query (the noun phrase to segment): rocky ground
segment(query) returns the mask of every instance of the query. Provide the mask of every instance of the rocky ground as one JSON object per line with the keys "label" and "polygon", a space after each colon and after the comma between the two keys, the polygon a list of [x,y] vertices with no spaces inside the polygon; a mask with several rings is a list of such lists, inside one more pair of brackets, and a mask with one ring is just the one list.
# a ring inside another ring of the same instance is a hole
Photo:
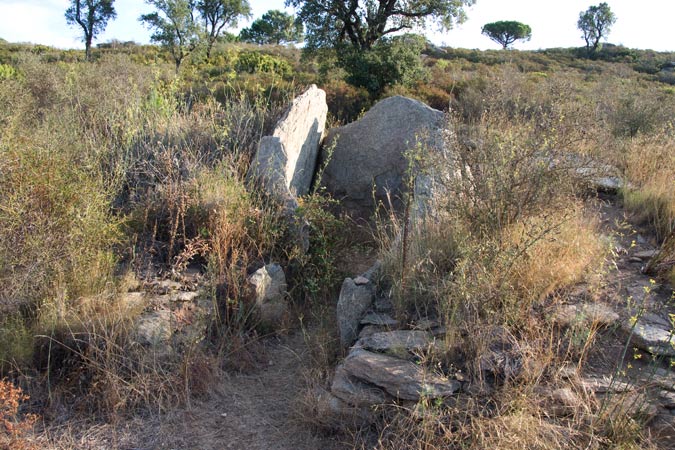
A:
{"label": "rocky ground", "polygon": [[[313,382],[307,378],[309,349],[302,333],[297,330],[286,336],[270,337],[261,341],[255,366],[250,370],[223,374],[207,397],[168,413],[111,425],[97,426],[70,424],[65,428],[51,429],[48,448],[189,449],[349,449],[345,436],[328,434],[306,424],[316,419],[313,415],[337,414],[337,419],[367,421],[367,407],[396,399],[411,402],[418,400],[421,394],[440,398],[471,390],[459,373],[447,378],[426,376],[413,361],[417,356],[442,344],[442,329],[432,322],[421,322],[413,327],[402,326],[390,316],[392,306],[383,299],[374,298],[373,304],[362,306],[355,330],[360,336],[346,358],[337,368],[331,386],[326,389],[308,389]],[[568,303],[551,306],[548,312],[561,327],[571,327],[583,320],[594,324],[598,331],[587,362],[581,372],[576,367],[560,368],[573,382],[574,389],[542,389],[542,397],[550,400],[553,413],[575,407],[580,395],[593,395],[600,401],[611,395],[634,395],[636,400],[629,403],[630,407],[640,409],[647,416],[652,432],[667,448],[675,437],[675,374],[670,366],[670,357],[675,354],[671,341],[673,295],[670,287],[661,285],[641,271],[657,249],[656,244],[646,229],[631,224],[615,196],[605,195],[592,203],[600,215],[603,229],[613,246],[613,258],[597,289],[582,284]],[[363,291],[369,300],[373,292],[368,274],[345,281],[349,293]],[[486,370],[510,370],[505,364],[508,356],[496,354],[486,360]],[[312,410],[303,402],[309,391],[319,399]]]}

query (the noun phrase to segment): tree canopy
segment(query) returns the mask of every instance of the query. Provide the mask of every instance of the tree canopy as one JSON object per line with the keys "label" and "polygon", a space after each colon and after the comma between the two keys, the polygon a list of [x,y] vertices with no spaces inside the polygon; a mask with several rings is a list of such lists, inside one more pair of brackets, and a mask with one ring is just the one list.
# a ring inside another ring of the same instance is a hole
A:
{"label": "tree canopy", "polygon": [[224,28],[236,27],[238,20],[250,16],[251,10],[248,0],[196,0],[195,6],[200,15],[203,22],[206,34],[207,46],[207,58],[210,56],[213,45],[221,34]]}
{"label": "tree canopy", "polygon": [[299,0],[286,0],[286,5],[300,9],[298,15],[306,27],[306,48],[311,49],[333,47],[345,42],[360,50],[370,50],[377,40],[386,35],[408,29],[422,28],[430,24],[436,24],[441,29],[450,29],[455,23],[462,22],[466,19],[464,7],[474,4],[476,0]]}
{"label": "tree canopy", "polygon": [[498,21],[486,24],[482,28],[482,33],[494,41],[500,44],[505,49],[512,45],[515,41],[522,40],[526,41],[531,39],[531,26],[515,21]]}
{"label": "tree canopy", "polygon": [[104,30],[109,20],[116,18],[116,12],[113,5],[114,0],[71,0],[70,4],[65,13],[65,17],[68,24],[73,25],[79,25],[83,31],[83,40],[85,44],[85,52],[87,61],[91,59],[91,46],[94,38]]}
{"label": "tree canopy", "polygon": [[195,19],[195,12],[194,5],[191,0],[145,0],[148,4],[154,6],[157,11],[149,14],[144,14],[139,19],[154,31],[150,39],[169,49],[174,59],[177,72],[184,58],[195,49],[198,43],[198,33],[199,27]]}
{"label": "tree canopy", "polygon": [[294,16],[278,10],[270,10],[261,17],[253,22],[250,27],[242,30],[240,36],[242,41],[260,44],[275,44],[279,45],[288,43],[301,42],[303,38],[303,26],[301,21],[294,18]]}
{"label": "tree canopy", "polygon": [[607,3],[603,2],[596,6],[590,6],[587,10],[580,13],[577,26],[583,33],[583,39],[585,40],[587,50],[595,52],[600,46],[600,40],[607,37],[610,31],[612,25],[616,22],[616,18]]}

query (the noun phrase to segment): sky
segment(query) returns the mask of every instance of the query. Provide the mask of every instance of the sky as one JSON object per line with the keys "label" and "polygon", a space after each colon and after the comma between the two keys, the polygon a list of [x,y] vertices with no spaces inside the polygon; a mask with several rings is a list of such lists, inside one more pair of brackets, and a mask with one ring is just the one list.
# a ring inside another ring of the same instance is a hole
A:
{"label": "sky", "polygon": [[[585,44],[576,25],[579,13],[602,0],[477,0],[474,6],[467,8],[468,20],[450,31],[440,32],[433,29],[426,30],[425,34],[435,44],[461,48],[496,49],[501,47],[480,33],[484,24],[500,20],[516,20],[530,25],[532,29],[532,40],[515,44],[518,49],[539,49],[557,47],[579,47]],[[0,37],[11,42],[28,42],[63,48],[83,48],[80,29],[67,26],[64,15],[70,0],[0,0]],[[662,51],[675,51],[675,36],[672,23],[675,16],[675,0],[606,0],[617,18],[609,37],[609,42],[632,48],[650,49]],[[115,0],[117,18],[109,23],[105,31],[95,42],[104,42],[114,39],[148,44],[150,33],[138,20],[139,15],[153,10],[142,0]],[[284,9],[284,0],[249,0],[253,13],[254,20],[270,9]],[[244,21],[239,28],[248,24]],[[293,9],[285,9],[292,14]]]}

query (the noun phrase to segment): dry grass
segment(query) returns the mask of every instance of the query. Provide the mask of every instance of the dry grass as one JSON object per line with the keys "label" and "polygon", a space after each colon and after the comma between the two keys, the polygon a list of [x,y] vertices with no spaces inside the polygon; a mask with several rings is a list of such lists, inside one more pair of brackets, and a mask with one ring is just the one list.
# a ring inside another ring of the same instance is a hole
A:
{"label": "dry grass", "polygon": [[[554,120],[560,109],[537,109],[536,104],[528,110],[549,116],[506,116],[499,105],[463,130],[459,125],[451,135],[451,148],[457,150],[452,160],[432,163],[432,167],[467,168],[464,178],[450,177],[437,201],[438,213],[431,219],[412,225],[408,245],[400,244],[402,223],[393,218],[393,232],[383,234],[383,257],[401,316],[438,315],[447,326],[446,344],[450,351],[439,359],[422,362],[430,367],[459,367],[481,394],[470,399],[457,399],[445,404],[422,402],[412,409],[396,409],[379,423],[380,436],[378,448],[438,449],[443,448],[557,449],[586,448],[649,448],[638,416],[628,416],[620,431],[595,399],[570,381],[557,377],[557,369],[566,365],[582,366],[598,332],[594,324],[565,336],[541,312],[544,307],[566,300],[570,287],[583,282],[593,283],[604,272],[608,246],[600,234],[595,212],[584,205],[583,197],[585,181],[578,178],[575,169],[583,166],[585,159],[559,151],[558,143],[570,143],[566,127],[557,132],[532,122]],[[576,391],[577,403],[566,406],[562,414],[547,394],[560,387]],[[508,364],[491,375],[483,367],[497,348],[504,349]],[[405,268],[401,268],[402,249],[407,249]]]}
{"label": "dry grass", "polygon": [[[509,276],[511,284],[515,287],[520,298],[535,301],[542,301],[557,290],[585,281],[592,272],[602,268],[603,260],[607,250],[597,231],[597,219],[592,212],[584,211],[583,205],[571,203],[563,214],[551,211],[547,214],[539,215],[506,229],[505,238],[508,247],[524,250],[513,267],[513,271]],[[547,233],[541,239],[530,244],[533,232]]]}
{"label": "dry grass", "polygon": [[639,136],[628,143],[626,151],[626,175],[629,181],[635,185],[635,189],[629,189],[625,192],[624,201],[627,208],[635,213],[639,221],[649,224],[656,232],[658,239],[663,240],[675,229],[675,192],[673,188],[675,177],[675,141],[671,127],[667,126],[654,135]]}
{"label": "dry grass", "polygon": [[221,313],[210,336],[222,353],[231,357],[244,345],[253,322],[248,320],[250,298],[244,292],[248,271],[261,260],[283,253],[283,232],[274,206],[249,194],[243,180],[249,159],[260,136],[277,115],[286,98],[248,97],[234,93],[221,104],[212,100],[187,105],[188,86],[162,68],[136,65],[123,56],[106,58],[95,64],[47,64],[32,56],[20,56],[16,76],[0,85],[0,96],[10,107],[2,109],[0,146],[0,278],[4,287],[0,297],[0,372],[32,374],[43,382],[31,386],[31,396],[44,400],[47,412],[61,409],[110,420],[146,408],[160,412],[188,401],[193,395],[205,393],[221,363],[196,344],[179,355],[142,347],[133,340],[134,322],[142,310],[124,303],[122,274],[134,272],[140,279],[178,271],[195,262],[208,267],[207,294]]}

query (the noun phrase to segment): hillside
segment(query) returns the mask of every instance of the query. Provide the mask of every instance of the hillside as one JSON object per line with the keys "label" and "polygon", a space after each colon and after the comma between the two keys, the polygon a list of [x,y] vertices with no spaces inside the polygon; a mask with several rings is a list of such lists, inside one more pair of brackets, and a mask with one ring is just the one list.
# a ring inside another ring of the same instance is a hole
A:
{"label": "hillside", "polygon": [[[590,58],[584,50],[484,51],[432,47],[407,37],[399,57],[378,61],[395,80],[373,72],[346,74],[329,51],[308,56],[293,48],[218,42],[209,59],[197,52],[177,71],[162,48],[113,42],[93,50],[93,62],[84,62],[84,52],[0,41],[0,229],[0,448],[380,448],[384,449],[485,448],[672,448],[675,436],[675,296],[675,55],[606,45]],[[310,163],[305,161],[305,143],[324,139]]]}

